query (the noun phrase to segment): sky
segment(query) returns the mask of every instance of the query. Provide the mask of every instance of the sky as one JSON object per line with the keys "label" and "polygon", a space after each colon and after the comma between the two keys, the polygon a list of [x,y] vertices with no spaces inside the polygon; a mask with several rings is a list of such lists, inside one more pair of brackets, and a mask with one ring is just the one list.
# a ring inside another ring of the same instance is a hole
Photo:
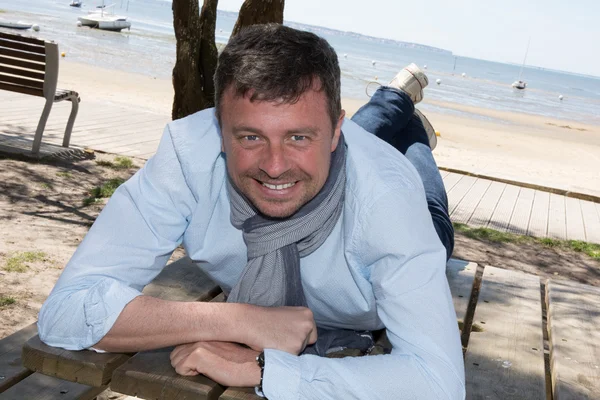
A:
{"label": "sky", "polygon": [[[528,40],[532,39],[526,64],[547,68],[596,76],[600,76],[600,0],[414,0],[285,0],[284,20],[361,33],[367,35],[423,44],[450,50],[456,55],[510,63],[521,64],[525,55]],[[244,0],[219,0],[218,9],[237,12]]]}

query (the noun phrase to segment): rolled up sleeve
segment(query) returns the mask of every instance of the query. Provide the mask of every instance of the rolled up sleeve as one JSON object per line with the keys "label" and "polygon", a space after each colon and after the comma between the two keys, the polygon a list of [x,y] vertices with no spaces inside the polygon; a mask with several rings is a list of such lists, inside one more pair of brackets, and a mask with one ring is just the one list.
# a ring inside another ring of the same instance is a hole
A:
{"label": "rolled up sleeve", "polygon": [[111,328],[124,307],[137,296],[141,295],[141,290],[161,271],[175,248],[180,244],[196,202],[183,174],[168,125],[155,155],[131,178],[117,189],[100,214],[72,257],[40,311],[38,327],[41,340],[49,345],[74,350],[89,348],[102,339]]}

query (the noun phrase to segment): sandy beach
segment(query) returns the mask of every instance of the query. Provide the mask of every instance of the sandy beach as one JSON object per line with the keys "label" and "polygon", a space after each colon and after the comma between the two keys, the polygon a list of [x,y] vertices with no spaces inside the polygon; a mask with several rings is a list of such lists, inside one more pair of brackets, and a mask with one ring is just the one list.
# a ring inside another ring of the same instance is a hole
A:
{"label": "sandy beach", "polygon": [[[506,112],[466,106],[460,104],[428,100],[425,89],[425,99],[419,106],[426,114],[440,135],[434,154],[439,166],[505,179],[600,196],[600,176],[596,170],[600,162],[600,126],[567,121],[521,113]],[[103,99],[111,102],[137,106],[165,115],[170,115],[173,95],[171,80],[113,70],[109,70],[69,61],[68,56],[61,61],[60,86],[76,89],[85,98]],[[366,100],[345,98],[342,103],[348,115],[352,115]]]}

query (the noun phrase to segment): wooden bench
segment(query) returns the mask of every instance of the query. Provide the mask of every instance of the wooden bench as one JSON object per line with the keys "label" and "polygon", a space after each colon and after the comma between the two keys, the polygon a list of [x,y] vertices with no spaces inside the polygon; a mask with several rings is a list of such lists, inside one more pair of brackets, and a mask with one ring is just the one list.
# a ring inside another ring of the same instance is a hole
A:
{"label": "wooden bench", "polygon": [[68,147],[80,100],[78,93],[74,91],[57,89],[59,66],[59,51],[56,43],[35,38],[0,32],[0,89],[45,98],[46,102],[37,127],[32,147],[32,153],[37,154],[40,148],[44,131],[53,103],[63,101],[70,101],[72,105],[71,112],[65,130],[62,146]]}
{"label": "wooden bench", "polygon": [[[467,393],[467,399],[550,399],[553,393],[554,400],[577,399],[600,399],[600,289],[575,283],[549,280],[543,286],[538,276],[455,260],[450,260],[446,270],[464,346]],[[59,385],[76,382],[84,388],[67,389],[84,392],[79,397],[51,396],[42,398],[66,398],[89,399],[93,389],[102,390],[108,385],[114,391],[147,399],[259,400],[251,388],[226,388],[202,376],[184,377],[176,374],[169,362],[169,348],[135,354],[99,354],[87,351],[73,352],[47,347],[34,336],[23,345],[23,363],[29,370],[21,368],[13,359],[13,370],[5,370],[5,340],[0,341],[0,373],[10,385],[0,386],[0,398],[34,398],[21,395],[35,378],[37,387],[56,392]],[[217,295],[219,289],[186,258],[167,267],[144,292],[163,298],[194,299],[208,301],[222,301],[222,295]],[[30,330],[13,342],[23,343],[28,335],[36,334]],[[12,356],[17,356],[18,345],[13,344]],[[381,346],[389,346],[382,337]],[[543,318],[547,310],[547,325]],[[55,380],[43,382],[47,377]]]}

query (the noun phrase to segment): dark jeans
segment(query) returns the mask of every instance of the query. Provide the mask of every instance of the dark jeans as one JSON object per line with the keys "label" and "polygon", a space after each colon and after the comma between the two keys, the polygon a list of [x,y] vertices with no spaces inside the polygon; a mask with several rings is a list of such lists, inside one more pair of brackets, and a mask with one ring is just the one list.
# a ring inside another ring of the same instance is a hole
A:
{"label": "dark jeans", "polygon": [[447,252],[447,260],[451,256],[454,245],[454,232],[448,211],[448,202],[444,184],[429,146],[428,138],[420,118],[414,115],[414,104],[406,93],[386,86],[382,86],[374,93],[369,102],[359,109],[352,118],[354,122],[398,149],[414,166],[422,179],[428,205],[436,231]]}

